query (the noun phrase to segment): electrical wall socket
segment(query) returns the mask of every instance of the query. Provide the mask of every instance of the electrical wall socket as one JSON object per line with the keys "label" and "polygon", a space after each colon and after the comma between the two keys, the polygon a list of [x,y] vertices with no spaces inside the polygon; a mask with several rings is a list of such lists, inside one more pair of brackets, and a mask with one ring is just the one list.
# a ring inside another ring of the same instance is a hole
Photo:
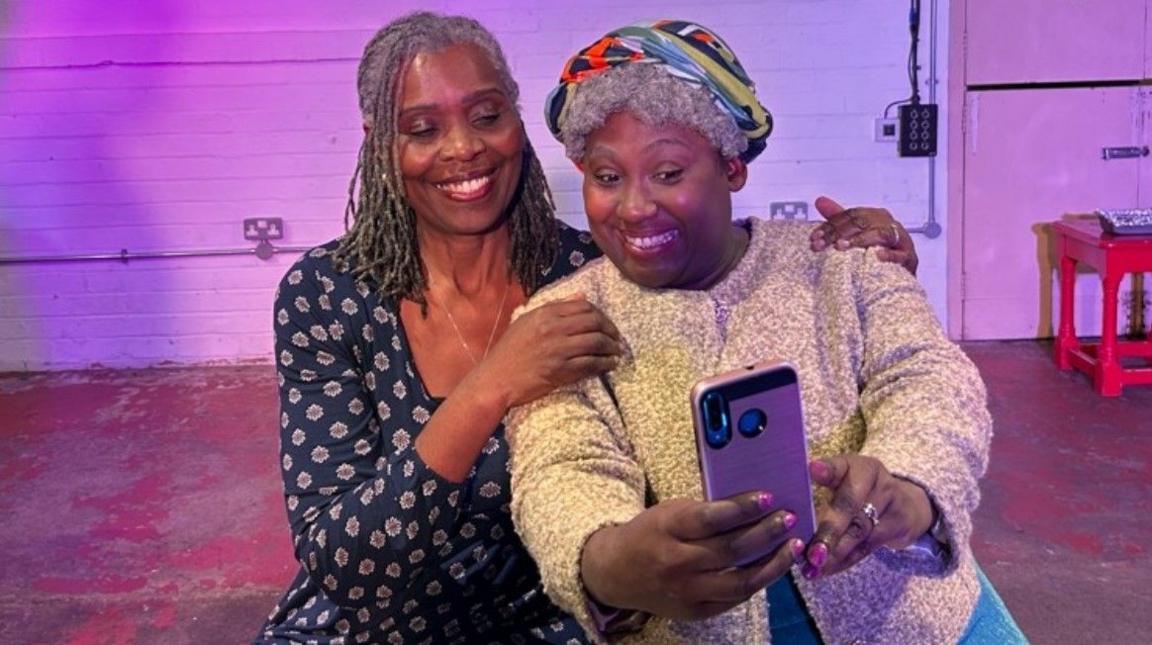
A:
{"label": "electrical wall socket", "polygon": [[804,201],[782,201],[782,202],[770,202],[769,213],[770,219],[797,220],[808,220],[808,204]]}
{"label": "electrical wall socket", "polygon": [[880,117],[875,119],[874,134],[874,138],[876,142],[897,142],[899,137],[899,120],[895,118]]}
{"label": "electrical wall socket", "polygon": [[244,239],[255,241],[283,239],[283,222],[282,218],[274,217],[258,217],[256,218],[246,218],[243,222],[243,227]]}

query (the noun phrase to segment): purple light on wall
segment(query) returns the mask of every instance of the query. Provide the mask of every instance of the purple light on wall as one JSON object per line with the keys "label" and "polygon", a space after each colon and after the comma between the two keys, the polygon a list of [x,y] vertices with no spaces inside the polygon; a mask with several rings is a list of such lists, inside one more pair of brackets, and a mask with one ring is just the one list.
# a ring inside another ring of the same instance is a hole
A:
{"label": "purple light on wall", "polygon": [[[0,138],[4,143],[0,180],[0,250],[5,256],[54,255],[101,251],[128,246],[145,248],[163,243],[157,238],[158,212],[154,205],[163,188],[139,179],[140,160],[127,152],[165,120],[162,91],[172,67],[155,62],[171,60],[180,48],[179,36],[146,32],[178,32],[182,3],[167,1],[143,3],[97,3],[70,1],[49,3],[14,3],[6,24],[7,47],[0,62]],[[69,356],[83,355],[88,325],[100,325],[104,315],[133,311],[131,302],[117,302],[117,290],[94,288],[111,276],[121,276],[126,286],[139,275],[113,263],[0,265],[0,296],[5,304],[0,327],[4,336],[19,338],[14,349],[34,364],[69,363]],[[164,298],[165,284],[154,285],[156,298]]]}
{"label": "purple light on wall", "polygon": [[[359,141],[354,81],[356,62],[365,38],[348,29],[380,20],[343,3],[322,6],[300,0],[280,2],[211,3],[191,11],[187,2],[117,3],[105,8],[82,0],[61,0],[51,3],[23,3],[9,22],[0,75],[0,254],[21,256],[236,248],[245,245],[239,223],[251,216],[279,216],[288,220],[286,246],[322,243],[341,232],[344,195]],[[0,266],[0,369],[22,367],[12,356],[33,366],[82,367],[90,363],[121,366],[212,361],[267,360],[271,355],[268,312],[275,284],[293,258],[279,255],[266,262],[239,256],[134,261]],[[411,9],[390,3],[389,11]]]}

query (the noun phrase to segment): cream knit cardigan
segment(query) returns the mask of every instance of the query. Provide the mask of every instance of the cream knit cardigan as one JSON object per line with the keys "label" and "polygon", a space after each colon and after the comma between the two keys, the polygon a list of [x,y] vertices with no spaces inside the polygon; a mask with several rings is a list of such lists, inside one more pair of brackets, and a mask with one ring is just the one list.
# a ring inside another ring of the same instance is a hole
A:
{"label": "cream knit cardigan", "polygon": [[[546,592],[597,638],[579,573],[580,550],[591,533],[608,524],[626,522],[645,508],[646,493],[655,501],[703,497],[689,406],[689,388],[703,377],[768,359],[786,359],[798,368],[811,456],[856,452],[878,458],[893,473],[922,485],[944,516],[953,553],[946,563],[913,552],[882,549],[846,572],[812,581],[792,573],[826,643],[954,644],[964,630],[980,591],[970,550],[971,514],[979,502],[978,478],[985,472],[991,429],[983,383],[973,364],[944,334],[917,281],[903,269],[862,251],[812,253],[807,246],[811,227],[749,219],[751,241],[744,257],[732,272],[709,291],[650,290],[630,283],[604,258],[534,296],[524,310],[580,292],[613,319],[629,347],[629,356],[604,379],[587,379],[514,410],[509,416],[514,521],[526,545],[539,565]],[[770,640],[764,591],[712,620],[692,622],[652,618],[641,633],[624,638],[625,642],[680,643],[765,643]]]}

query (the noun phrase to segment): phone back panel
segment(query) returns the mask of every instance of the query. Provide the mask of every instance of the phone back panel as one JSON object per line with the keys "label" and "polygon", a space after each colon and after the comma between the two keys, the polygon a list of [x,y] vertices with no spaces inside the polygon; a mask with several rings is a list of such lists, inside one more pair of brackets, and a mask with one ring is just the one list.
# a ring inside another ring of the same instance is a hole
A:
{"label": "phone back panel", "polygon": [[[693,416],[705,499],[714,500],[755,490],[772,492],[775,508],[791,510],[799,519],[787,537],[798,537],[807,542],[816,531],[803,414],[798,379],[795,369],[786,363],[772,363],[744,368],[706,379],[697,384],[692,393]],[[708,392],[719,392],[727,404],[731,427],[731,438],[728,444],[718,449],[709,445],[705,437],[703,403]],[[759,434],[749,437],[739,431],[738,424],[743,414],[763,411],[765,421]]]}

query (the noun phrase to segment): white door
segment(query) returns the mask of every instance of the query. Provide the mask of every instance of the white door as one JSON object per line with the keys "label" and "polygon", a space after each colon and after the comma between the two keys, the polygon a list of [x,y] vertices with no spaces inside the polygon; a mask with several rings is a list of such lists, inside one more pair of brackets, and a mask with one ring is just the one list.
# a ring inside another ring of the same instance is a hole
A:
{"label": "white door", "polygon": [[[968,340],[1048,337],[1053,335],[1058,291],[1046,224],[1070,213],[1086,213],[1098,208],[1125,208],[1139,206],[1138,179],[1142,159],[1103,160],[1101,150],[1105,147],[1142,145],[1142,97],[1137,87],[1038,89],[969,92],[966,104],[963,233],[962,336]],[[1079,277],[1077,289],[1077,332],[1081,335],[1099,334],[1101,298],[1098,277],[1090,272]],[[1121,311],[1120,321],[1126,323],[1126,312]]]}

